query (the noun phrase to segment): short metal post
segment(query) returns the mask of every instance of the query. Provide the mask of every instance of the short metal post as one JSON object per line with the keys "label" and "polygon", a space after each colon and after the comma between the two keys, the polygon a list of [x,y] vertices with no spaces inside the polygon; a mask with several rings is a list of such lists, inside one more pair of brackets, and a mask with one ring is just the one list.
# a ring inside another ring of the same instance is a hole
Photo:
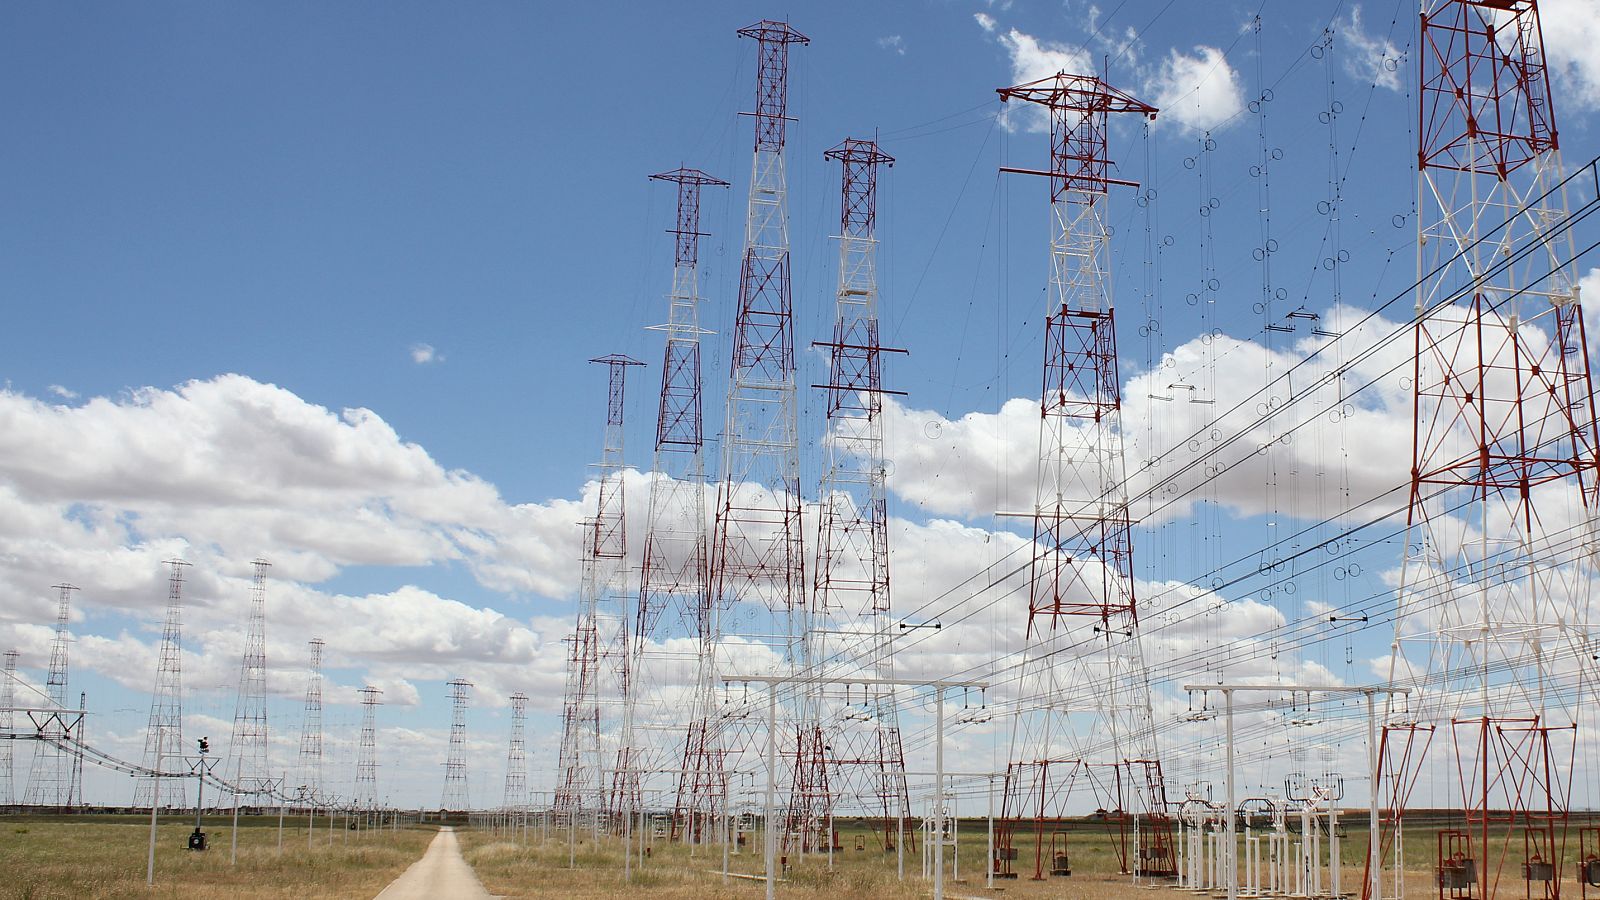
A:
{"label": "short metal post", "polygon": [[775,893],[775,880],[776,834],[773,828],[773,817],[775,812],[776,768],[776,694],[778,682],[769,682],[767,762],[765,808],[765,842],[766,900],[773,900]]}
{"label": "short metal post", "polygon": [[942,685],[936,685],[936,740],[935,757],[934,818],[935,862],[933,900],[944,900],[943,866],[944,862],[944,721],[944,689]]}

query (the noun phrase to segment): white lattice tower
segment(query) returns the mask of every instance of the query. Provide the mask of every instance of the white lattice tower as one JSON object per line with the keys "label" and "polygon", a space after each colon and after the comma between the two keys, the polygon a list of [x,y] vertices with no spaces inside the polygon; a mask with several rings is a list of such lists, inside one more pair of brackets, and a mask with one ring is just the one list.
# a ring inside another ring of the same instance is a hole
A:
{"label": "white lattice tower", "polygon": [[[183,772],[182,701],[181,674],[183,569],[190,564],[180,559],[166,560],[169,567],[169,589],[143,760],[144,768],[165,772]],[[141,778],[137,780],[133,802],[134,807],[157,806],[167,808],[186,807],[186,778]]]}
{"label": "white lattice tower", "polygon": [[510,695],[512,716],[502,806],[504,810],[520,810],[526,807],[528,800],[525,743],[525,725],[528,696],[520,691]]}
{"label": "white lattice tower", "polygon": [[242,658],[230,747],[230,769],[241,793],[262,796],[273,789],[268,756],[269,743],[266,689],[265,617],[266,571],[271,564],[262,558],[252,561],[253,572],[249,598],[246,640]]}
{"label": "white lattice tower", "polygon": [[[68,737],[59,718],[50,717],[40,731],[41,740],[35,741],[29,780],[24,801],[25,805],[63,807],[71,804],[73,789],[71,755],[50,742]],[[48,670],[46,686],[50,704],[57,709],[66,709],[69,675],[70,621],[70,602],[75,586],[63,583],[52,586],[58,590],[57,617]]]}
{"label": "white lattice tower", "polygon": [[1418,228],[1415,357],[1410,382],[1415,412],[1409,531],[1398,602],[1390,678],[1417,688],[1417,701],[1390,704],[1384,736],[1386,805],[1396,810],[1379,851],[1391,862],[1396,818],[1424,767],[1423,752],[1431,742],[1438,765],[1428,766],[1447,798],[1428,802],[1459,813],[1437,839],[1440,883],[1452,897],[1557,896],[1559,882],[1528,875],[1566,853],[1568,808],[1585,704],[1578,673],[1593,653],[1584,646],[1593,576],[1595,488],[1600,463],[1591,377],[1551,92],[1535,0],[1427,0],[1422,5],[1419,63]]}
{"label": "white lattice tower", "polygon": [[466,714],[470,701],[472,682],[458,678],[448,682],[452,711],[452,717],[441,809],[452,811],[465,811],[470,809],[466,752]]}
{"label": "white lattice tower", "polygon": [[[717,635],[708,671],[713,679],[720,677],[721,638],[736,638],[767,646],[787,674],[803,670],[808,619],[799,456],[785,149],[788,122],[787,94],[789,45],[809,41],[786,23],[764,20],[738,32],[758,42],[755,133],[738,304],[732,338],[730,377],[723,432],[722,473],[717,492],[710,567],[713,628]],[[721,705],[718,719],[708,721],[696,752],[724,770],[756,767],[754,759],[741,759],[760,743],[766,716],[742,700]],[[787,706],[778,716],[779,745],[794,748],[801,709]],[[779,777],[786,794],[791,784],[795,751],[787,752]],[[720,790],[726,783],[708,779],[701,783],[709,790]],[[720,798],[695,800],[698,806],[725,802]]]}
{"label": "white lattice tower", "polygon": [[589,360],[608,367],[607,411],[594,517],[583,523],[582,570],[577,618],[569,652],[555,808],[567,814],[600,813],[609,803],[603,771],[606,759],[602,743],[602,704],[619,704],[628,687],[628,652],[626,538],[623,431],[626,371],[643,364],[619,354]]}
{"label": "white lattice tower", "polygon": [[[1132,557],[1132,522],[1125,489],[1120,384],[1109,273],[1107,202],[1111,186],[1126,183],[1109,176],[1107,140],[1110,113],[1154,117],[1156,110],[1093,76],[1061,74],[999,91],[1002,98],[1039,104],[1049,113],[1052,165],[1044,172],[1008,169],[1047,177],[1050,187],[1051,241],[1035,507],[1022,514],[1034,524],[1026,647],[1012,728],[1000,845],[1010,849],[1019,830],[1032,831],[1033,842],[1046,841],[1045,823],[1083,809],[1102,809],[1122,871],[1130,871],[1129,839],[1134,816],[1143,819],[1136,856],[1141,871],[1155,857],[1170,857],[1164,784],[1157,759],[1146,668],[1140,643]],[[1024,858],[1040,860],[1043,855],[1030,849]],[[1084,789],[1073,807],[1073,788]],[[1154,869],[1170,869],[1165,858]]]}
{"label": "white lattice tower", "polygon": [[[359,690],[362,715],[358,746],[356,773],[354,787],[354,802],[358,808],[369,810],[377,808],[379,801],[377,786],[376,709],[382,702],[382,690],[368,685]],[[449,794],[449,780],[447,775],[446,793]],[[452,750],[454,747],[454,725],[452,731]],[[456,809],[447,805],[446,809]]]}
{"label": "white lattice tower", "polygon": [[[625,800],[613,800],[613,806],[637,806],[643,772],[667,768],[658,747],[638,746],[639,699],[652,689],[645,679],[650,670],[645,656],[668,609],[674,609],[682,629],[697,639],[699,651],[694,692],[690,702],[673,826],[691,841],[703,839],[706,824],[718,814],[722,777],[720,759],[695,752],[709,716],[715,716],[717,691],[711,661],[714,633],[707,593],[709,557],[704,452],[703,395],[698,257],[701,189],[706,186],[727,187],[727,183],[698,170],[682,168],[649,177],[678,187],[674,234],[674,268],[667,323],[659,327],[665,337],[652,478],[646,521],[629,709],[625,711],[624,748],[628,757],[619,759],[617,769]],[[656,735],[684,721],[682,711],[661,703],[651,724]]]}
{"label": "white lattice tower", "polygon": [[[16,724],[12,710],[16,704],[15,686],[17,682],[16,669],[19,653],[13,649],[7,649],[4,655],[3,682],[0,682],[0,733],[11,733]],[[17,802],[15,788],[13,748],[17,741],[8,739],[0,739],[0,802],[9,807]]]}
{"label": "white lattice tower", "polygon": [[[887,501],[884,446],[882,362],[887,349],[881,345],[878,313],[876,211],[878,168],[894,163],[872,140],[847,139],[824,155],[842,166],[838,280],[832,340],[821,344],[829,351],[828,377],[824,385],[827,426],[824,441],[826,464],[818,493],[819,523],[807,652],[810,659],[883,680],[893,680]],[[826,845],[828,824],[835,816],[866,816],[880,832],[885,848],[892,847],[894,823],[911,817],[894,688],[886,683],[860,687],[830,686],[812,691],[803,720],[817,723],[802,739],[791,809],[791,831],[801,833],[803,850]]]}
{"label": "white lattice tower", "polygon": [[314,638],[308,642],[309,651],[308,676],[304,702],[298,758],[299,766],[298,774],[300,793],[308,805],[314,804],[322,794],[323,736],[322,727],[322,658],[325,642],[319,638]]}

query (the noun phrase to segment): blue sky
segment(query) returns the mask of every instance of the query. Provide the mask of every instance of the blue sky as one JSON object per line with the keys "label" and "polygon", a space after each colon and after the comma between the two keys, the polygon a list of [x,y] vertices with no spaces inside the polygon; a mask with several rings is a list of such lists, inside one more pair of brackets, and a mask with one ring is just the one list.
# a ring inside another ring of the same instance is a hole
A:
{"label": "blue sky", "polygon": [[[1147,186],[1112,196],[1115,288],[1130,409],[1152,455],[1161,444],[1147,395],[1165,390],[1164,354],[1220,400],[1250,396],[1274,351],[1285,366],[1309,335],[1264,331],[1263,284],[1276,322],[1301,304],[1335,322],[1330,259],[1340,251],[1344,304],[1368,311],[1410,285],[1414,195],[1409,3],[944,2],[749,5],[744,3],[650,4],[12,4],[0,13],[0,277],[13,319],[0,338],[7,387],[1,477],[14,512],[0,523],[0,644],[21,648],[25,673],[42,682],[51,582],[80,584],[72,689],[90,692],[92,740],[138,755],[164,584],[159,560],[179,552],[196,562],[195,714],[193,728],[226,733],[248,559],[263,554],[275,561],[269,628],[279,740],[297,740],[305,639],[329,640],[329,730],[354,741],[354,687],[383,685],[395,756],[382,792],[411,804],[437,797],[450,675],[476,677],[486,692],[472,721],[483,754],[472,791],[498,798],[508,691],[534,693],[529,769],[543,786],[553,765],[561,644],[576,586],[576,522],[600,441],[604,375],[584,360],[617,351],[652,363],[630,383],[629,462],[647,470],[662,300],[670,281],[672,192],[645,176],[689,164],[733,182],[703,206],[703,323],[724,334],[731,322],[750,144],[754,48],[733,32],[760,17],[787,18],[813,41],[792,53],[789,161],[797,340],[820,339],[831,317],[838,171],[821,153],[846,136],[873,137],[898,161],[883,179],[880,228],[886,341],[909,350],[888,379],[909,395],[890,433],[898,480],[892,509],[906,531],[905,602],[943,592],[990,561],[1008,525],[990,515],[1031,491],[1029,401],[1037,390],[1048,225],[1043,184],[996,169],[1046,164],[1048,141],[1025,112],[1003,117],[994,90],[1069,62],[1107,68],[1111,81],[1166,110],[1151,128],[1119,122],[1110,137],[1120,173]],[[1141,576],[1156,584],[1204,572],[1223,547],[1248,549],[1337,511],[1309,469],[1349,467],[1355,492],[1377,496],[1406,477],[1380,438],[1409,428],[1400,404],[1373,401],[1370,447],[1351,434],[1347,457],[1285,461],[1283,479],[1227,485],[1215,504],[1156,515],[1140,532]],[[1568,165],[1596,156],[1600,81],[1591,0],[1544,3]],[[1292,622],[1353,591],[1317,577],[1294,598],[1262,599],[1242,587],[1192,641],[1210,646],[1257,635],[1271,610]],[[908,665],[938,672],[945,655],[977,651],[994,627],[977,627]],[[727,354],[718,337],[708,342],[707,411],[719,419]],[[805,398],[802,461],[808,482],[819,476],[817,404]],[[1298,660],[1350,675],[1338,640]],[[1338,159],[1340,241],[1328,231],[1329,165]],[[126,781],[96,774],[90,799],[122,799]],[[1382,591],[1380,549],[1358,593]],[[1382,637],[1361,637],[1351,658],[1382,655]],[[978,730],[963,749],[992,756],[992,736]],[[1273,239],[1270,276],[1254,251]]]}

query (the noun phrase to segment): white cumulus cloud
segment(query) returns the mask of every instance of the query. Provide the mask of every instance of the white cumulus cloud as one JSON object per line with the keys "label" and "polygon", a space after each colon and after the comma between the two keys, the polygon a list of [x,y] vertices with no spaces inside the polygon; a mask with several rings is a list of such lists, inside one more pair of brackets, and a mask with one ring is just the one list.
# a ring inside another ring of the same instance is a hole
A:
{"label": "white cumulus cloud", "polygon": [[1363,26],[1360,6],[1353,6],[1347,19],[1337,25],[1337,44],[1332,51],[1340,55],[1345,72],[1352,77],[1365,80],[1385,89],[1397,91],[1402,88],[1401,66],[1403,62],[1403,53],[1389,37],[1369,34]]}
{"label": "white cumulus cloud", "polygon": [[1201,45],[1188,54],[1173,48],[1155,71],[1146,88],[1163,119],[1175,122],[1188,133],[1197,133],[1216,129],[1239,114],[1244,108],[1243,93],[1239,75],[1219,48]]}

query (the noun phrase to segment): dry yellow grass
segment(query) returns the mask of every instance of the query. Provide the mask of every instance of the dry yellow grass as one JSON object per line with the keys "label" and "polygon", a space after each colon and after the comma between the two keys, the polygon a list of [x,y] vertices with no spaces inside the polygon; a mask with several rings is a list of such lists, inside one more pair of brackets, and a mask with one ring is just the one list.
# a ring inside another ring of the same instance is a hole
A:
{"label": "dry yellow grass", "polygon": [[[531,832],[525,847],[520,834],[461,829],[463,852],[490,893],[510,898],[581,898],[587,900],[641,896],[682,900],[750,900],[763,894],[759,880],[722,880],[720,848],[707,848],[691,859],[687,849],[656,840],[641,868],[636,860],[632,883],[623,882],[621,843],[603,836],[598,846],[587,836],[578,835],[575,867],[568,867],[568,846],[564,832],[543,843],[537,830]],[[996,893],[984,887],[986,841],[982,823],[963,823],[959,879],[946,878],[949,897],[1064,898],[1102,900],[1186,900],[1197,895],[1162,885],[1136,886],[1118,872],[1114,855],[1104,834],[1091,829],[1074,832],[1069,839],[1073,876],[1032,881],[1032,837],[1019,843],[1018,880],[996,881]],[[905,882],[897,880],[894,855],[872,850],[857,851],[854,832],[847,832],[840,842],[847,848],[836,855],[832,872],[825,857],[810,857],[793,866],[779,896],[810,900],[856,898],[926,898],[932,885],[921,877],[922,861],[907,853]],[[1432,873],[1431,831],[1407,840],[1406,896],[1427,899],[1438,896]],[[1366,830],[1352,827],[1346,837],[1342,889],[1359,897]],[[732,872],[760,874],[763,861],[758,847],[733,857]],[[1562,895],[1577,898],[1579,893],[1570,863],[1562,866]],[[1515,875],[1502,875],[1501,896],[1521,896],[1523,884]]]}
{"label": "dry yellow grass", "polygon": [[[564,835],[554,835],[546,845],[534,831],[524,847],[519,835],[462,830],[463,852],[490,893],[510,898],[616,898],[636,895],[687,900],[749,900],[762,894],[762,881],[720,877],[721,848],[705,848],[691,858],[687,849],[657,841],[629,884],[622,880],[622,849],[616,840],[603,838],[598,846],[579,834],[575,868],[568,868],[569,849]],[[797,861],[780,887],[780,896],[810,900],[861,898],[927,898],[932,885],[921,877],[923,861],[907,847],[905,881],[898,880],[895,855],[878,849],[857,850],[857,832],[841,830],[842,851],[835,854],[831,872],[825,854]],[[1151,888],[1135,887],[1117,873],[1113,854],[1103,835],[1092,833],[1072,836],[1074,877],[1035,882],[1025,877],[997,883],[1006,898],[1091,897],[1097,900],[1150,900]],[[983,826],[965,823],[957,877],[946,876],[947,893],[950,897],[990,895],[984,886],[986,844]],[[759,875],[764,861],[758,845],[732,857],[731,872]],[[871,849],[874,842],[868,838],[859,844]]]}
{"label": "dry yellow grass", "polygon": [[352,833],[335,830],[331,844],[323,818],[312,846],[308,850],[304,818],[285,825],[283,851],[278,851],[277,817],[241,820],[237,865],[230,865],[229,827],[215,818],[206,825],[213,844],[206,853],[183,850],[192,820],[163,817],[158,833],[155,890],[145,887],[149,820],[136,817],[76,817],[65,820],[46,820],[20,816],[0,819],[0,898],[64,900],[87,898],[168,898],[223,897],[263,900],[270,898],[371,898],[422,854],[437,829],[432,827]]}

